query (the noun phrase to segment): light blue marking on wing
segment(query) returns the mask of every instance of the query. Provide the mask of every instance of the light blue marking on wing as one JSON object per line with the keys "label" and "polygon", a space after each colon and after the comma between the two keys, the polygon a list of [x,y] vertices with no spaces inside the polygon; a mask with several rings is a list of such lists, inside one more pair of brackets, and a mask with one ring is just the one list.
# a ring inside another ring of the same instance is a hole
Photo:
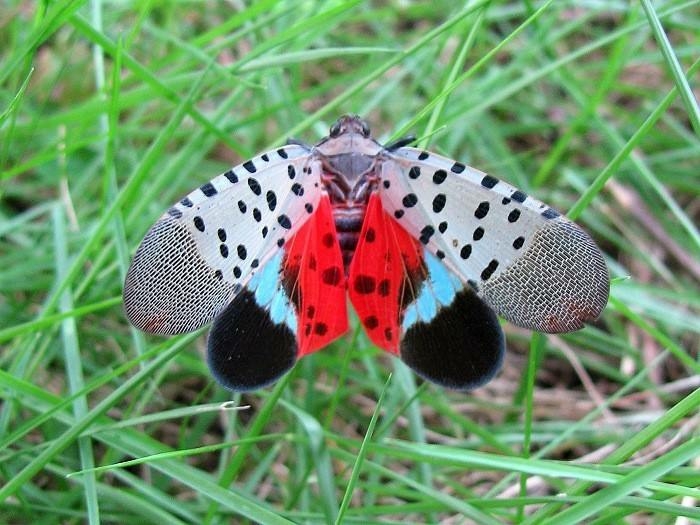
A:
{"label": "light blue marking on wing", "polygon": [[418,315],[415,303],[411,303],[413,304],[408,305],[404,311],[403,316],[402,327],[404,331],[414,324],[418,323]]}
{"label": "light blue marking on wing", "polygon": [[272,321],[276,324],[280,324],[286,321],[286,319],[289,313],[290,305],[288,300],[283,290],[278,288],[277,292],[272,299],[269,309]]}
{"label": "light blue marking on wing", "polygon": [[253,276],[248,284],[248,288],[254,291],[254,295],[256,303],[269,311],[271,320],[276,324],[286,324],[295,334],[297,329],[297,318],[296,313],[280,283],[281,266],[283,257],[283,253],[279,252],[258,271]]}
{"label": "light blue marking on wing", "polygon": [[265,307],[271,302],[278,290],[280,282],[280,273],[283,253],[280,251],[257,272],[251,279],[248,286],[251,290],[255,290],[255,299],[258,305]]}
{"label": "light blue marking on wing", "polygon": [[429,323],[437,314],[441,307],[450,305],[454,300],[456,294],[463,286],[458,277],[452,273],[433,255],[424,249],[423,257],[428,272],[427,279],[424,283],[416,300],[406,307],[403,316],[402,327],[404,331],[417,322]]}
{"label": "light blue marking on wing", "polygon": [[289,308],[286,319],[284,321],[289,328],[295,333],[297,332],[297,317],[296,313],[293,308]]}
{"label": "light blue marking on wing", "polygon": [[450,305],[453,301],[457,291],[462,288],[462,284],[457,276],[451,272],[434,256],[426,250],[424,250],[424,257],[426,265],[428,269],[428,276],[431,290],[434,295],[437,302],[444,306]]}
{"label": "light blue marking on wing", "polygon": [[433,291],[429,289],[430,285],[428,280],[423,286],[419,295],[414,303],[417,310],[418,318],[424,322],[427,322],[437,315],[438,305]]}

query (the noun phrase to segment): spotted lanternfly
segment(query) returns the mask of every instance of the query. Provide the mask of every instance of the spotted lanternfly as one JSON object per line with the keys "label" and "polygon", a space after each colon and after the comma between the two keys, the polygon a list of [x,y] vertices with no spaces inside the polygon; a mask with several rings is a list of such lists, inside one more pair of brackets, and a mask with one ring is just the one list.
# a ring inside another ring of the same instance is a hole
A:
{"label": "spotted lanternfly", "polygon": [[465,165],[424,150],[408,147],[411,138],[383,147],[371,137],[368,125],[357,116],[343,116],[330,129],[330,135],[313,147],[294,142],[238,165],[197,189],[170,208],[148,232],[136,252],[125,281],[124,300],[127,316],[137,328],[157,334],[176,334],[192,331],[214,320],[208,340],[208,363],[216,379],[229,390],[244,391],[268,385],[290,369],[298,358],[322,348],[348,331],[347,296],[373,344],[401,358],[420,376],[450,388],[470,389],[486,383],[500,369],[505,341],[496,314],[521,327],[549,333],[574,331],[598,316],[607,303],[610,276],[599,248],[580,227],[539,201],[504,182]]}

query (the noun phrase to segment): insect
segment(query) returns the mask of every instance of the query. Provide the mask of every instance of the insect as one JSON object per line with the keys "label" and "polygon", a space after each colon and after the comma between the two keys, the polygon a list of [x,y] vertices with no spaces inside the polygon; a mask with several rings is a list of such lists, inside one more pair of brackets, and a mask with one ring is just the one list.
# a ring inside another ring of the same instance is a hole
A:
{"label": "insect", "polygon": [[236,166],[190,193],[159,218],[139,245],[125,279],[124,302],[128,318],[137,328],[156,334],[176,334],[193,331],[212,321],[206,358],[216,380],[233,391],[246,391],[268,385],[289,370],[299,358],[322,348],[348,331],[348,297],[371,342],[406,362],[417,374],[442,386],[468,390],[488,382],[501,367],[505,344],[496,313],[518,326],[549,333],[575,331],[599,315],[608,301],[609,274],[600,249],[581,228],[546,205],[506,183],[456,161],[410,146],[411,137],[383,147],[371,137],[369,126],[356,115],[344,115],[332,125],[329,135],[313,147],[295,141]]}

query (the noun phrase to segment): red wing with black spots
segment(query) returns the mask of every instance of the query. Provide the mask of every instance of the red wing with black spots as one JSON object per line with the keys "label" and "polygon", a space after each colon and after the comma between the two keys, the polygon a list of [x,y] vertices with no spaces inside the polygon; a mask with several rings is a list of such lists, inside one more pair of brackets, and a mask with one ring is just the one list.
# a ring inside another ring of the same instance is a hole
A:
{"label": "red wing with black spots", "polygon": [[350,266],[348,281],[348,291],[350,299],[370,339],[379,347],[394,354],[398,354],[401,334],[401,320],[403,308],[415,299],[424,277],[424,271],[418,242],[408,234],[385,212],[377,195],[373,195],[369,200],[363,225],[354,257]]}
{"label": "red wing with black spots", "polygon": [[324,196],[320,201],[318,209],[297,233],[286,243],[282,277],[285,291],[292,301],[298,316],[297,336],[300,356],[319,350],[346,332],[348,328],[348,322],[345,277],[341,252],[337,237],[330,204],[328,198]]}

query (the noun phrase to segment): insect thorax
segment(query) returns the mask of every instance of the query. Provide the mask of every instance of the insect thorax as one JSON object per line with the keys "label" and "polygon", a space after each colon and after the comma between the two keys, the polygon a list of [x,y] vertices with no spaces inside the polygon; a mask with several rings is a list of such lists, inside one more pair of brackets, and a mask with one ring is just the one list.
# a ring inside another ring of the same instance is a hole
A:
{"label": "insect thorax", "polygon": [[331,202],[334,220],[342,253],[346,275],[355,250],[362,226],[369,197],[376,187],[379,177],[380,154],[372,155],[353,152],[327,156],[318,154],[323,166],[322,182]]}

